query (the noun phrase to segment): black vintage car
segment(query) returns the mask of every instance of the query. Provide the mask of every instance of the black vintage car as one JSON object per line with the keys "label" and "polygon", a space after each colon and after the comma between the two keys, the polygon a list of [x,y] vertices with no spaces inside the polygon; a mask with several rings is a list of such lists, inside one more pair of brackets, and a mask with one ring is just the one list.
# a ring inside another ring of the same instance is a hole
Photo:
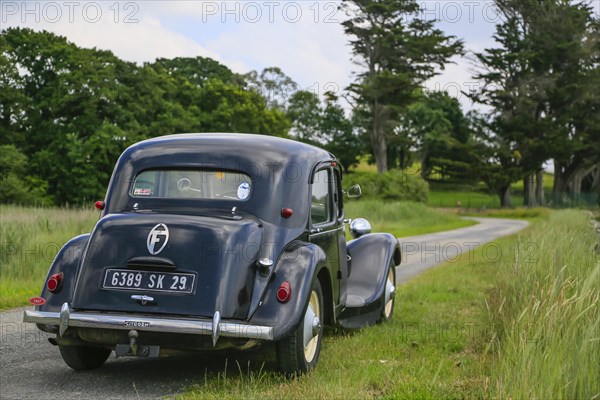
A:
{"label": "black vintage car", "polygon": [[[104,202],[96,202],[102,215],[91,233],[74,237],[61,249],[51,266],[36,311],[25,311],[24,321],[36,323],[40,330],[57,334],[50,342],[58,346],[63,359],[73,370],[101,367],[113,349],[117,356],[158,356],[174,350],[248,349],[267,341],[275,342],[280,370],[289,374],[306,372],[314,367],[319,357],[324,325],[358,328],[391,318],[394,305],[395,267],[401,262],[398,240],[388,233],[371,233],[367,220],[357,219],[349,224],[354,240],[346,241],[341,168],[335,157],[322,149],[287,139],[247,134],[181,134],[150,139],[129,147],[118,160]],[[348,191],[359,195],[359,186]]]}

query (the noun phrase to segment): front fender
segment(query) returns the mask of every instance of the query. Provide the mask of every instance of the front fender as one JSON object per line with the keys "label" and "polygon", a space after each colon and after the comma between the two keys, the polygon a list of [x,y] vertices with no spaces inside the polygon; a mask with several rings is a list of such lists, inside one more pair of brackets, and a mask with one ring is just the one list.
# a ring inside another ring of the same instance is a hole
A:
{"label": "front fender", "polygon": [[347,245],[347,251],[351,258],[349,266],[348,285],[352,287],[353,293],[357,294],[364,299],[367,304],[377,300],[381,297],[384,291],[389,267],[398,265],[401,259],[399,242],[393,235],[386,233],[375,233],[364,235],[354,240],[350,241]]}
{"label": "front fender", "polygon": [[[308,299],[313,280],[326,263],[326,256],[323,250],[317,245],[304,242],[295,241],[285,248],[275,267],[273,276],[266,289],[259,307],[250,319],[251,323],[259,325],[269,325],[274,327],[274,340],[278,340],[290,333],[300,322]],[[287,303],[282,303],[277,300],[276,295],[278,289],[284,281],[289,282],[291,287],[291,298]]]}
{"label": "front fender", "polygon": [[[43,311],[59,311],[63,303],[71,301],[78,274],[78,270],[82,256],[91,234],[82,234],[68,241],[59,251],[50,267],[40,295],[46,302],[44,305],[36,306],[36,310]],[[59,272],[63,272],[63,278],[60,290],[56,293],[52,293],[48,291],[46,284],[50,276]]]}

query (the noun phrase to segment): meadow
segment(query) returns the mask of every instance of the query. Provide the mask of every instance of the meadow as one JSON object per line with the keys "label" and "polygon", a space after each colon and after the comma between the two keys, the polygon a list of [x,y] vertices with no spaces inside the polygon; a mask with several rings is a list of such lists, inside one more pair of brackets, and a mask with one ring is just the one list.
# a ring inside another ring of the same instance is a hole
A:
{"label": "meadow", "polygon": [[324,338],[323,350],[317,368],[302,378],[287,379],[274,372],[276,362],[267,350],[248,355],[215,358],[203,377],[182,395],[182,399],[290,399],[459,398],[537,398],[542,399],[597,398],[600,391],[600,348],[598,303],[600,294],[600,265],[598,261],[598,239],[588,223],[589,216],[586,212],[568,210],[552,212],[532,219],[532,225],[520,233],[494,242],[496,252],[490,253],[484,246],[452,263],[430,270],[398,288],[395,312],[391,322],[355,332],[330,331]]}
{"label": "meadow", "polygon": [[[590,214],[585,211],[534,209],[530,210],[487,211],[494,217],[527,217],[533,224],[521,233],[494,242],[495,253],[479,248],[453,262],[428,271],[398,288],[395,312],[391,322],[355,332],[329,330],[325,336],[321,358],[316,369],[300,379],[288,379],[276,373],[274,354],[268,346],[254,353],[237,353],[212,357],[205,372],[181,397],[185,399],[274,398],[467,398],[596,398],[600,392],[600,334],[600,263],[598,238],[589,224]],[[78,209],[40,209],[2,206],[0,210],[1,230],[0,304],[5,308],[27,304],[28,298],[37,294],[56,250],[70,237],[90,230],[98,216],[97,211]],[[348,202],[347,216],[364,216],[371,219],[375,229],[385,228],[407,235],[423,233],[435,226],[441,230],[461,221],[458,217],[419,205],[395,203],[387,207],[378,201]]]}
{"label": "meadow", "polygon": [[28,304],[28,298],[39,295],[40,289],[45,280],[47,271],[55,256],[65,242],[78,234],[90,232],[98,218],[99,211],[90,209],[42,208],[35,208],[1,205],[0,210],[0,309],[4,309]]}
{"label": "meadow", "polygon": [[[427,205],[440,208],[461,208],[469,210],[483,210],[500,208],[500,201],[498,196],[490,191],[482,181],[468,183],[464,182],[440,181],[432,180],[428,182],[429,186],[429,194]],[[523,181],[521,180],[511,184],[511,195],[513,206],[518,207],[523,205]],[[376,169],[375,165],[369,164],[367,158],[363,157],[360,162],[353,171],[376,173]],[[543,187],[547,199],[550,199],[553,185],[553,175],[549,173],[544,173]],[[414,163],[403,172],[410,175],[419,176],[420,172],[420,163]]]}

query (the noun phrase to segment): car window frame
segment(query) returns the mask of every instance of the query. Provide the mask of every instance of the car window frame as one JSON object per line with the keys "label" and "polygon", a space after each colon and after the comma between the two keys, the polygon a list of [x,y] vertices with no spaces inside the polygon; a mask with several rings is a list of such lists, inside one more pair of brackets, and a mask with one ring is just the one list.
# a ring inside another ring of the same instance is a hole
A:
{"label": "car window frame", "polygon": [[[333,174],[330,165],[315,169],[315,170],[311,178],[310,188],[309,203],[309,223],[311,227],[323,229],[324,228],[328,228],[336,225],[337,217],[336,208],[338,207],[334,207],[332,185],[332,178]],[[316,175],[322,171],[327,171],[328,179],[327,181],[329,210],[328,220],[321,222],[315,223],[313,222],[312,207],[312,191]]]}
{"label": "car window frame", "polygon": [[333,200],[336,210],[336,219],[340,220],[344,220],[344,205],[343,200],[342,177],[342,170],[338,167],[332,168],[333,172],[332,175],[334,180],[333,185],[334,183],[334,196]]}
{"label": "car window frame", "polygon": [[[218,171],[206,167],[192,168],[183,168],[157,167],[155,168],[146,168],[138,171],[132,180],[127,191],[129,198],[137,200],[183,201],[194,201],[221,202],[225,201],[244,202],[248,202],[252,197],[254,193],[254,178],[246,172],[240,170],[222,169]],[[221,198],[207,197],[198,198],[192,197],[184,197],[164,196],[165,185],[161,182],[165,179],[164,175],[171,171],[190,171],[195,172],[197,171],[220,172],[244,175],[250,179],[250,191],[247,197],[244,199]],[[149,171],[156,172],[157,176],[155,183],[162,189],[160,195],[148,196],[134,195],[135,184],[139,176]]]}

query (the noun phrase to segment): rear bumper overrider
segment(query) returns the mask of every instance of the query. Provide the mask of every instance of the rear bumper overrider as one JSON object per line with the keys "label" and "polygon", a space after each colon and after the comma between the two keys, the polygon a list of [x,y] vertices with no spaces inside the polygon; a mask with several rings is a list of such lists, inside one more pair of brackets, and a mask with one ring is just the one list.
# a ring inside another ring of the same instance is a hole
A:
{"label": "rear bumper overrider", "polygon": [[70,309],[68,304],[64,302],[60,312],[32,311],[25,311],[23,321],[26,322],[47,325],[57,325],[59,329],[59,335],[63,335],[67,328],[72,327],[146,331],[164,333],[211,335],[214,346],[220,336],[238,338],[255,339],[273,341],[274,327],[247,324],[236,322],[221,321],[219,311],[215,312],[212,320],[203,319],[169,318],[150,316],[143,316],[128,314],[89,312],[75,312]]}

